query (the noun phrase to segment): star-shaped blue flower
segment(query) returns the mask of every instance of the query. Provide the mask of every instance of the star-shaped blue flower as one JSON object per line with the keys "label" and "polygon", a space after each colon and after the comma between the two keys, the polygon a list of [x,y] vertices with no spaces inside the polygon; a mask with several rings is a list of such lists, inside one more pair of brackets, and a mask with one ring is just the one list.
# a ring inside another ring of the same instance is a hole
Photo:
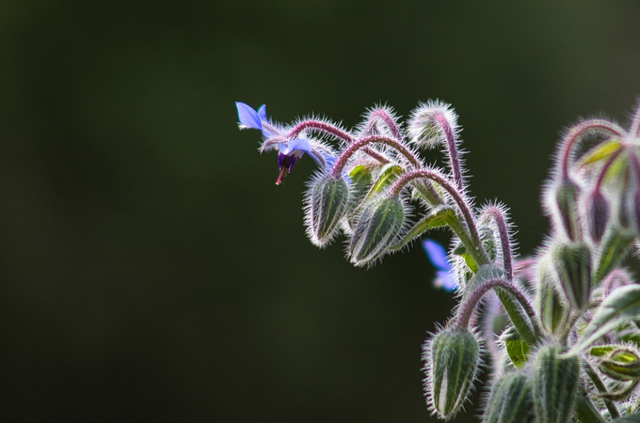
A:
{"label": "star-shaped blue flower", "polygon": [[[311,144],[307,139],[303,138],[289,140],[275,144],[275,148],[279,151],[278,157],[279,175],[276,184],[279,185],[284,182],[286,175],[290,173],[297,160],[307,153],[311,154]],[[241,129],[250,128],[261,130],[265,138],[271,138],[280,135],[276,127],[270,124],[267,117],[266,110],[266,105],[262,105],[257,111],[245,103],[240,102],[236,102],[237,111]]]}
{"label": "star-shaped blue flower", "polygon": [[432,264],[436,269],[436,278],[433,282],[434,286],[443,288],[446,291],[451,292],[457,289],[459,285],[452,270],[452,267],[448,260],[446,250],[436,241],[428,238],[422,241],[422,246]]}

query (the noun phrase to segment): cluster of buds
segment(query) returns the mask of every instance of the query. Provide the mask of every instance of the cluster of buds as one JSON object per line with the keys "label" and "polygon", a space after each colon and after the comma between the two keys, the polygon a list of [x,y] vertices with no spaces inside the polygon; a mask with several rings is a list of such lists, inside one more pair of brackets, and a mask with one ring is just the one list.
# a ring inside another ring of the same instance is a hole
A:
{"label": "cluster of buds", "polygon": [[[462,410],[476,384],[481,367],[488,370],[482,421],[488,423],[640,422],[640,287],[624,264],[640,244],[640,107],[636,112],[628,130],[604,119],[586,120],[569,129],[559,145],[555,167],[543,194],[543,206],[553,225],[546,241],[534,256],[517,259],[512,240],[513,231],[505,206],[491,202],[477,207],[468,193],[457,116],[450,106],[439,101],[419,105],[404,128],[391,108],[379,106],[368,111],[360,125],[350,130],[324,119],[308,118],[286,126],[269,120],[264,106],[256,110],[243,103],[237,103],[240,126],[263,131],[261,151],[278,150],[279,185],[305,152],[319,164],[304,196],[305,223],[310,241],[323,248],[340,236],[345,237],[347,258],[356,266],[372,266],[387,254],[402,250],[434,228],[448,227],[454,235],[446,258],[430,240],[423,241],[444,286],[457,287],[459,302],[448,322],[429,335],[423,348],[425,394],[430,411],[446,421]],[[446,167],[425,162],[419,151],[442,146]]]}

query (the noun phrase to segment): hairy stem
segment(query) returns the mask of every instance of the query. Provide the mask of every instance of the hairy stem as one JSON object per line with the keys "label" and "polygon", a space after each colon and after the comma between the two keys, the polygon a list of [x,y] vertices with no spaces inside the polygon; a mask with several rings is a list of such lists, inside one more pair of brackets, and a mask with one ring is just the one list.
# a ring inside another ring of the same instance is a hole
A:
{"label": "hairy stem", "polygon": [[451,167],[453,179],[459,189],[463,190],[463,183],[460,159],[455,134],[451,126],[443,113],[435,113],[434,118],[435,122],[439,125],[443,133]]}
{"label": "hairy stem", "polygon": [[485,216],[491,216],[494,220],[499,231],[500,239],[503,261],[503,265],[509,280],[513,280],[513,270],[511,250],[510,240],[506,221],[503,210],[496,206],[489,206],[484,211],[481,219]]}
{"label": "hairy stem", "polygon": [[467,242],[461,238],[463,242],[474,259],[479,266],[489,263],[490,261],[482,245],[472,213],[458,189],[452,185],[444,175],[437,170],[425,169],[420,169],[406,173],[396,180],[389,190],[389,196],[397,196],[407,184],[416,179],[424,179],[435,182],[438,184],[450,194],[457,206],[466,224],[469,235]]}

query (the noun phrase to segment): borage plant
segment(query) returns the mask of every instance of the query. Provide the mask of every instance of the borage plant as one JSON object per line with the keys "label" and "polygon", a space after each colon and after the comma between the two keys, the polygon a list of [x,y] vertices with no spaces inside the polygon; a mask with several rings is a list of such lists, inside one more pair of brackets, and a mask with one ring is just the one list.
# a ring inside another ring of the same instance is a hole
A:
{"label": "borage plant", "polygon": [[[457,116],[449,105],[435,101],[419,105],[403,129],[392,109],[380,106],[367,112],[362,123],[350,131],[324,119],[304,119],[287,126],[269,120],[264,105],[257,111],[244,103],[237,103],[240,127],[260,129],[265,137],[259,151],[278,150],[279,185],[306,152],[320,167],[310,180],[304,199],[305,223],[311,243],[324,248],[341,233],[347,238],[347,257],[356,266],[371,266],[387,254],[399,251],[433,228],[448,227],[455,236],[447,258],[431,240],[423,244],[439,271],[439,281],[450,289],[456,287],[459,301],[451,319],[426,340],[423,352],[425,393],[429,409],[441,419],[450,419],[462,409],[483,365],[490,369],[482,416],[482,422],[516,422],[565,423],[574,420],[581,422],[640,422],[640,402],[637,389],[640,378],[640,288],[623,262],[637,248],[640,232],[640,107],[627,130],[605,119],[586,120],[569,129],[560,142],[555,165],[543,194],[543,205],[552,223],[551,233],[533,257],[517,259],[513,249],[512,229],[505,205],[489,203],[477,208],[468,194]],[[417,151],[443,145],[447,170],[425,162]]]}

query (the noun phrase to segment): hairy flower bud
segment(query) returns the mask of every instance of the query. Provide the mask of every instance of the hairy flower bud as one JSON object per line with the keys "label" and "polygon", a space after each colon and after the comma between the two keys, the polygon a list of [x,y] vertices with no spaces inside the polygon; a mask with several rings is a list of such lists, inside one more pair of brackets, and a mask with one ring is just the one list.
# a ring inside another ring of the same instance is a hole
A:
{"label": "hairy flower bud", "polygon": [[591,253],[589,248],[585,243],[579,242],[558,242],[552,246],[551,252],[553,265],[556,273],[557,281],[562,291],[569,302],[576,309],[581,310],[585,308],[589,303],[592,286],[592,272]]}
{"label": "hairy flower bud", "polygon": [[348,249],[351,257],[351,262],[357,266],[361,266],[372,263],[386,252],[386,248],[394,244],[397,240],[399,234],[405,222],[405,207],[401,199],[396,197],[392,197],[376,201],[375,200],[364,209],[359,218]]}
{"label": "hairy flower bud", "polygon": [[571,240],[576,241],[580,239],[580,230],[578,200],[580,193],[580,189],[578,185],[570,179],[566,179],[560,183],[555,187],[555,200],[560,219],[559,226],[562,227],[567,235]]}
{"label": "hairy flower bud", "polygon": [[557,283],[553,268],[550,260],[547,256],[540,259],[538,263],[538,272],[539,274],[536,295],[536,304],[542,325],[550,333],[556,335],[564,333],[566,327],[570,320],[571,310],[565,299],[558,292],[555,287]]}
{"label": "hairy flower bud", "polygon": [[600,359],[598,366],[599,370],[604,374],[615,380],[622,381],[634,381],[640,379],[640,359],[638,351],[630,347],[622,347],[622,346],[613,350],[610,354]]}
{"label": "hairy flower bud", "polygon": [[577,355],[566,357],[560,357],[561,350],[558,346],[549,345],[539,348],[533,363],[532,374],[534,407],[537,423],[565,423],[570,421],[573,411],[580,378],[580,361]]}
{"label": "hairy flower bud", "polygon": [[446,329],[439,332],[425,343],[423,350],[424,369],[426,374],[424,381],[428,404],[432,411],[442,418],[450,418],[458,412],[467,398],[477,377],[480,361],[480,343],[474,334],[465,330],[456,330]]}
{"label": "hairy flower bud", "polygon": [[588,230],[592,240],[595,242],[599,242],[602,238],[608,225],[610,214],[610,209],[609,202],[600,190],[593,190],[585,199],[585,213]]}
{"label": "hairy flower bud", "polygon": [[305,199],[305,205],[307,233],[313,244],[322,247],[327,245],[333,238],[338,231],[339,224],[346,212],[350,197],[349,187],[346,181],[342,178],[336,178],[323,174],[312,181],[307,192]]}
{"label": "hairy flower bud", "polygon": [[533,401],[531,395],[531,387],[529,382],[524,374],[519,372],[511,372],[504,375],[493,384],[489,398],[486,405],[482,420],[483,423],[527,423],[532,422],[534,417],[533,408]]}

